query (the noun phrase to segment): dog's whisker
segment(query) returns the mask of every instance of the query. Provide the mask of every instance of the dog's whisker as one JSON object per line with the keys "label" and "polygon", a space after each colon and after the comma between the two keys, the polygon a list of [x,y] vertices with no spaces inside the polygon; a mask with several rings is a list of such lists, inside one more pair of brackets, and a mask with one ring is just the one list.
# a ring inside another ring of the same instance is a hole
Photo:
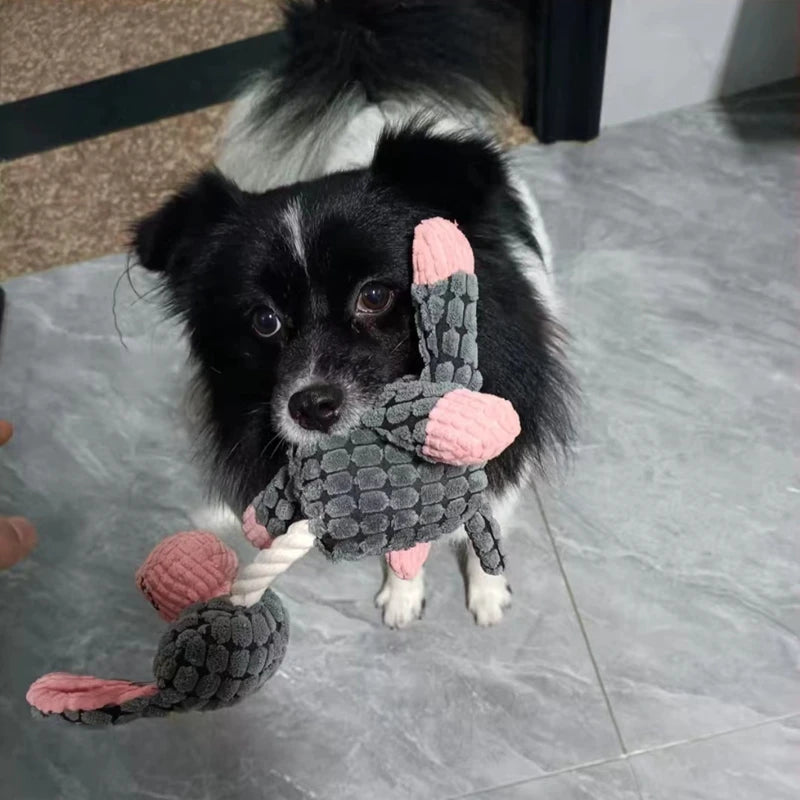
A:
{"label": "dog's whisker", "polygon": [[390,354],[394,354],[398,349],[409,341],[411,337],[412,336],[408,335],[404,339],[397,343],[397,344],[392,350]]}
{"label": "dog's whisker", "polygon": [[286,443],[285,437],[278,435],[278,441],[268,457],[269,460],[274,456],[278,449],[281,445]]}
{"label": "dog's whisker", "polygon": [[235,453],[242,443],[241,439],[236,441],[236,442],[232,447],[226,456],[224,460],[227,461],[231,459]]}
{"label": "dog's whisker", "polygon": [[277,439],[278,441],[278,445],[285,439],[280,432],[271,437],[268,441],[264,446],[259,454],[258,459],[262,459],[268,449]]}

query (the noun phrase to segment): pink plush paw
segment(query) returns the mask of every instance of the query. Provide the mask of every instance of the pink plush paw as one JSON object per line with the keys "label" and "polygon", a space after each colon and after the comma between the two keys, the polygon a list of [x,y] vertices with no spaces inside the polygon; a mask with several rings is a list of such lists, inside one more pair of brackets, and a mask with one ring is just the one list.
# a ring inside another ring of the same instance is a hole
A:
{"label": "pink plush paw", "polygon": [[417,575],[427,559],[431,546],[429,542],[420,543],[409,549],[396,551],[391,551],[386,554],[386,559],[389,566],[396,575],[403,580],[411,580]]}
{"label": "pink plush paw", "polygon": [[119,705],[137,698],[155,695],[159,688],[154,684],[139,684],[128,681],[104,679],[88,676],[58,672],[44,675],[33,683],[26,694],[26,699],[29,704],[43,713],[62,713],[66,711],[82,711],[95,710],[111,705]]}
{"label": "pink plush paw", "polygon": [[242,529],[245,536],[252,545],[259,549],[268,549],[274,540],[265,527],[257,522],[255,509],[251,504],[244,513],[242,521]]}
{"label": "pink plush paw", "polygon": [[464,389],[456,389],[439,399],[430,414],[426,430],[426,440],[422,451],[425,456],[433,460],[460,466],[478,464],[495,458],[513,442],[521,431],[519,417],[510,402],[501,398]]}
{"label": "pink plush paw", "polygon": [[194,603],[229,594],[238,566],[235,553],[212,533],[193,531],[174,534],[161,542],[154,548],[136,574],[137,585],[165,621],[174,621],[186,607]]}
{"label": "pink plush paw", "polygon": [[455,224],[441,218],[432,218],[422,222],[416,227],[412,250],[413,280],[415,284],[431,284],[449,277],[458,272],[474,274],[474,258],[472,249],[468,241]]}

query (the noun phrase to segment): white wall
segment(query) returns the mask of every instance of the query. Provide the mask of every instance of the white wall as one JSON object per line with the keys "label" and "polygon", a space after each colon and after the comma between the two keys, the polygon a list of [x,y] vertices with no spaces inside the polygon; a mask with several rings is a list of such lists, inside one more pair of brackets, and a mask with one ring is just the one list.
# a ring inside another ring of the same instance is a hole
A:
{"label": "white wall", "polygon": [[800,0],[613,0],[610,25],[602,115],[602,125],[610,125],[747,89],[800,74],[800,51],[798,47],[800,20]]}

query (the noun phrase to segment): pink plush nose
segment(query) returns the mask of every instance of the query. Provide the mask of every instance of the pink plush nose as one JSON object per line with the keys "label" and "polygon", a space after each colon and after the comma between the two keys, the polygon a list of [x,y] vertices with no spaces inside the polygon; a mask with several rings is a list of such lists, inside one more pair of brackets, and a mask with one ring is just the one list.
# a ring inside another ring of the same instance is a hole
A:
{"label": "pink plush nose", "polygon": [[151,552],[136,574],[137,585],[165,621],[174,621],[188,605],[229,594],[238,566],[235,553],[213,534],[199,531],[177,533],[160,542]]}

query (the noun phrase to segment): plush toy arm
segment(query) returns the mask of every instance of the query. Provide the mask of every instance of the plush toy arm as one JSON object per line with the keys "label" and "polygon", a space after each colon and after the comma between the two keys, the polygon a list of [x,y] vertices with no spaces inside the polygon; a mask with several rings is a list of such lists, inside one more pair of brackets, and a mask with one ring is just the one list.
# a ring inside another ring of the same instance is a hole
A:
{"label": "plush toy arm", "polygon": [[473,465],[488,461],[500,455],[517,437],[521,430],[519,418],[510,402],[496,396],[460,388],[447,393],[437,401],[430,413],[425,430],[425,440],[422,446],[422,455],[430,460],[457,465]]}
{"label": "plush toy arm", "polygon": [[474,271],[474,260],[472,250],[466,238],[453,223],[437,218],[423,221],[416,227],[412,253],[413,269],[412,301],[415,308],[420,351],[425,366],[420,379],[438,382],[453,382],[470,389],[479,390],[483,380],[478,370],[477,317],[478,283]]}
{"label": "plush toy arm", "polygon": [[465,529],[484,572],[494,575],[502,573],[505,568],[505,559],[501,544],[499,525],[489,512],[488,504],[484,503],[481,507],[465,524]]}
{"label": "plush toy arm", "polygon": [[410,451],[427,460],[455,465],[476,465],[496,457],[513,442],[520,432],[519,418],[509,402],[498,397],[469,390],[453,383],[433,383],[422,381],[405,381],[389,385],[381,398],[382,402],[364,415],[361,421],[397,446]]}
{"label": "plush toy arm", "polygon": [[285,466],[280,468],[268,485],[253,501],[243,514],[242,527],[245,537],[256,547],[260,549],[269,548],[274,538],[285,533],[290,524],[302,518],[299,503],[295,495],[288,468]]}

